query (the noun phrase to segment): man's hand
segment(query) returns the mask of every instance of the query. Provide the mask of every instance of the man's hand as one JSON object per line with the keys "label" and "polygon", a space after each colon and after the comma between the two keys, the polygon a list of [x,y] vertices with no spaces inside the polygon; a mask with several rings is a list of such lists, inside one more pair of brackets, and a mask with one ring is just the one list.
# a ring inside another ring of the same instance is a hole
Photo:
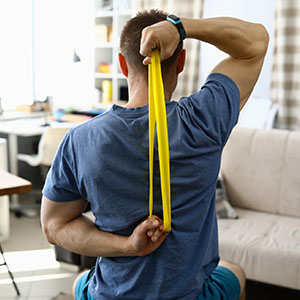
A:
{"label": "man's hand", "polygon": [[161,245],[169,233],[164,232],[163,221],[156,216],[152,216],[151,219],[147,219],[141,223],[134,229],[133,233],[129,236],[127,241],[128,243],[128,248],[132,256],[145,256],[151,253],[157,249]]}
{"label": "man's hand", "polygon": [[129,237],[108,232],[103,231],[97,228],[93,222],[82,214],[86,206],[86,200],[80,199],[76,201],[64,202],[55,202],[43,196],[41,212],[41,221],[44,233],[50,243],[58,245],[73,252],[89,256],[115,257],[128,256],[142,256],[147,255],[156,250],[162,243],[168,234],[164,232],[163,221],[154,215],[151,219],[148,218],[137,226]]}
{"label": "man's hand", "polygon": [[151,63],[151,54],[152,50],[158,48],[160,52],[160,57],[161,61],[165,60],[171,57],[176,49],[180,40],[180,36],[177,29],[171,22],[167,21],[161,21],[163,22],[156,23],[143,29],[141,39],[140,54],[146,57],[142,63],[146,65]]}

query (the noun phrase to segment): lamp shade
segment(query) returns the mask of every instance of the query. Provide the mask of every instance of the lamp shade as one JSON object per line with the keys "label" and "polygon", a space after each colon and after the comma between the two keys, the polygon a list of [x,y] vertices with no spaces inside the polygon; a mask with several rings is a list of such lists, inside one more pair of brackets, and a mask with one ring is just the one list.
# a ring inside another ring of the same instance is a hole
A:
{"label": "lamp shade", "polygon": [[75,49],[73,49],[73,62],[75,63],[76,62],[80,62],[81,60],[79,56],[77,54]]}

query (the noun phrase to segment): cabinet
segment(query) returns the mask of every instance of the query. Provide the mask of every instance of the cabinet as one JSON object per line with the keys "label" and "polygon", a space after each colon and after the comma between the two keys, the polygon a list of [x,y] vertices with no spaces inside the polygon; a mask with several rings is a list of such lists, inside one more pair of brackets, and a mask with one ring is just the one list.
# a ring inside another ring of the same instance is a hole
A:
{"label": "cabinet", "polygon": [[116,103],[122,100],[127,100],[128,94],[128,90],[126,77],[120,71],[118,60],[120,33],[127,20],[132,17],[131,1],[121,0],[123,1],[113,0],[108,1],[102,0],[95,0],[95,9],[94,40],[94,75],[95,87],[97,90],[97,101],[103,104]]}

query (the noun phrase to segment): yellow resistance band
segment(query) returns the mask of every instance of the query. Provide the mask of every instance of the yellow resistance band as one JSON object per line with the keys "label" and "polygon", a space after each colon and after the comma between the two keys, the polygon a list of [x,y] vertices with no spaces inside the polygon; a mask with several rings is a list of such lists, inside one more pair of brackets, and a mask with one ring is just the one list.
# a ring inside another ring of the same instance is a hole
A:
{"label": "yellow resistance band", "polygon": [[168,232],[171,231],[171,211],[170,188],[170,174],[169,151],[168,135],[166,111],[164,90],[161,73],[160,55],[158,50],[152,50],[151,63],[148,67],[149,105],[149,190],[149,215],[152,216],[153,206],[153,174],[154,152],[155,124],[157,128],[158,151],[160,171],[161,190],[163,211],[164,230]]}

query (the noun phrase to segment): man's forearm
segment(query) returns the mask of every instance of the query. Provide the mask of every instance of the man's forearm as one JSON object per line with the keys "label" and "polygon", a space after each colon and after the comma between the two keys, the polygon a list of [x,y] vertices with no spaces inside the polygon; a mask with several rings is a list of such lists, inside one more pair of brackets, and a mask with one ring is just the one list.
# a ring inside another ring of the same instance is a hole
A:
{"label": "man's forearm", "polygon": [[158,248],[163,242],[168,235],[164,232],[163,221],[153,214],[151,218],[147,218],[137,225],[130,236],[123,236],[99,230],[93,222],[82,214],[86,206],[86,199],[79,199],[75,201],[63,202],[55,202],[43,195],[41,210],[41,222],[43,231],[49,243],[58,245],[73,252],[89,256],[101,256],[105,257],[126,256],[142,256],[150,254]]}
{"label": "man's forearm", "polygon": [[268,42],[268,35],[265,29],[262,25],[243,21],[238,19],[225,17],[221,17],[219,18],[195,19],[181,18],[182,22],[185,29],[187,38],[194,38],[211,44],[233,57],[239,59],[250,59],[265,54],[266,49],[266,45]]}
{"label": "man's forearm", "polygon": [[111,256],[109,257],[118,256],[125,256],[132,255],[128,248],[127,237],[105,232],[98,229],[93,222],[86,217],[82,215],[69,222],[57,227],[55,222],[47,229],[48,233],[46,235],[50,243],[56,244],[70,251],[84,255],[91,256]]}
{"label": "man's forearm", "polygon": [[150,218],[147,218],[135,227],[135,228],[130,236],[124,236],[99,230],[93,222],[88,218],[82,215],[80,215],[70,220],[63,222],[55,217],[51,218],[47,221],[42,219],[43,230],[47,239],[50,243],[58,245],[70,251],[80,254],[90,256],[114,257],[119,256],[144,256],[149,254],[156,250],[163,242],[167,236],[167,233],[164,233],[164,228],[161,219],[154,215]]}

